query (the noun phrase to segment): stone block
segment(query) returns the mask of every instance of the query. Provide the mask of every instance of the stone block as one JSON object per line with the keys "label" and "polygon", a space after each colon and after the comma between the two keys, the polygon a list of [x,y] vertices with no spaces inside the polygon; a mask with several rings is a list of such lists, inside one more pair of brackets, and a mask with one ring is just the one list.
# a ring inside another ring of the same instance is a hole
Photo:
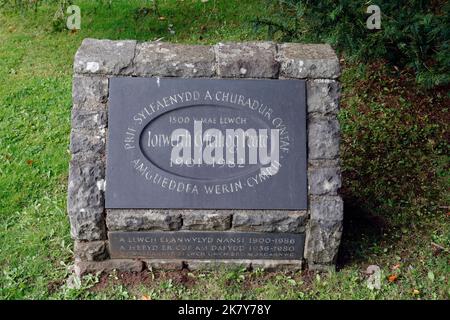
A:
{"label": "stone block", "polygon": [[68,206],[69,214],[89,209],[98,209],[99,211],[103,211],[104,203],[103,193],[105,185],[105,170],[104,165],[101,161],[93,162],[88,162],[71,161],[69,168],[68,199]]}
{"label": "stone block", "polygon": [[280,77],[293,78],[329,78],[333,79],[339,77],[340,71],[339,61],[333,49],[327,44],[312,44],[290,43],[285,43],[278,46],[278,53],[277,58],[281,65],[280,68]]}
{"label": "stone block", "polygon": [[232,216],[230,212],[231,211],[225,212],[217,210],[184,210],[182,216],[183,221],[183,225],[182,229],[188,230],[207,231],[221,231],[230,229]]}
{"label": "stone block", "polygon": [[217,63],[217,72],[219,77],[228,78],[275,78],[278,76],[279,68],[279,63],[275,60],[276,50],[276,44],[269,42],[249,42],[247,43],[220,43],[215,46]]}
{"label": "stone block", "polygon": [[76,275],[80,277],[86,274],[90,273],[107,272],[105,273],[111,272],[115,270],[121,272],[139,272],[143,271],[144,267],[143,262],[139,260],[125,259],[110,259],[102,261],[76,261],[74,270]]}
{"label": "stone block", "polygon": [[342,221],[323,221],[311,219],[308,224],[308,231],[306,235],[305,256],[308,260],[308,264],[326,264],[333,264],[336,262],[342,231]]}
{"label": "stone block", "polygon": [[309,193],[312,195],[336,195],[338,191],[341,186],[341,175],[339,167],[325,167],[311,168],[311,166],[308,170],[308,175]]}
{"label": "stone block", "polygon": [[107,226],[109,231],[170,231],[179,230],[182,225],[182,221],[181,214],[177,212],[171,212],[168,210],[133,210],[111,209],[107,210],[106,220]]}
{"label": "stone block", "polygon": [[307,107],[309,113],[316,113],[322,115],[336,115],[339,109],[340,85],[338,81],[327,79],[315,79],[313,80],[307,80]]}
{"label": "stone block", "polygon": [[67,203],[68,207],[69,218],[71,223],[71,234],[74,239],[81,240],[99,240],[106,238],[105,230],[105,226],[103,214],[104,206],[104,163],[100,161],[85,162],[75,161],[71,161],[69,168],[68,199]]}
{"label": "stone block", "polygon": [[98,210],[86,209],[81,209],[77,212],[73,212],[69,214],[69,218],[71,227],[71,235],[73,239],[85,241],[90,241],[101,240],[106,239],[106,234],[104,216],[103,212]]}
{"label": "stone block", "polygon": [[122,40],[118,41],[106,40],[101,40],[86,38],[83,41],[75,56],[74,67],[74,72],[80,74],[91,74],[114,75],[130,75],[133,70],[133,59],[135,55],[136,41],[132,40]]}
{"label": "stone block", "polygon": [[185,265],[184,261],[180,260],[173,259],[169,260],[164,260],[160,259],[156,260],[145,259],[143,261],[148,269],[151,270],[166,270],[171,271],[169,270],[177,271],[182,270],[185,266]]}
{"label": "stone block", "polygon": [[90,76],[76,75],[73,77],[72,88],[72,99],[75,107],[85,109],[96,109],[100,106],[107,102],[108,96],[108,88],[109,82],[107,78],[98,76]]}
{"label": "stone block", "polygon": [[75,241],[74,250],[75,255],[75,259],[86,261],[103,261],[109,257],[108,250],[108,246],[106,241],[91,241],[85,242]]}
{"label": "stone block", "polygon": [[72,154],[83,153],[89,153],[94,155],[103,154],[105,153],[106,145],[106,128],[98,128],[93,130],[79,129],[72,129],[70,139],[70,150]]}
{"label": "stone block", "polygon": [[186,267],[191,271],[213,270],[222,269],[235,269],[237,268],[242,269],[244,268],[248,270],[259,268],[263,269],[268,272],[279,271],[298,271],[302,269],[302,261],[298,260],[238,260],[240,259],[233,260],[191,260],[185,261]]}
{"label": "stone block", "polygon": [[183,45],[159,42],[146,42],[137,44],[136,55],[134,61],[135,68],[134,75],[139,76],[186,77],[213,77],[215,74],[214,66],[215,62],[214,50],[211,46],[193,45]]}
{"label": "stone block", "polygon": [[340,128],[338,120],[323,120],[316,119],[308,121],[308,146],[309,158],[310,160],[321,159],[332,159],[337,158],[339,154],[340,134]]}
{"label": "stone block", "polygon": [[304,227],[307,217],[306,211],[291,211],[277,210],[273,211],[265,210],[264,211],[258,210],[247,210],[245,211],[238,211],[233,215],[232,228],[237,231],[266,232],[300,233],[304,231]]}
{"label": "stone block", "polygon": [[[71,120],[73,130],[74,129],[80,129],[97,130],[101,131],[101,129],[107,128],[107,117],[106,106],[103,106],[103,108],[99,110],[87,110],[75,108],[72,109]],[[75,147],[79,149],[83,149],[79,146]],[[76,144],[79,141],[75,141]]]}
{"label": "stone block", "polygon": [[340,196],[320,196],[318,197],[311,197],[309,202],[310,208],[310,213],[311,219],[319,220],[338,221],[343,221],[343,202]]}

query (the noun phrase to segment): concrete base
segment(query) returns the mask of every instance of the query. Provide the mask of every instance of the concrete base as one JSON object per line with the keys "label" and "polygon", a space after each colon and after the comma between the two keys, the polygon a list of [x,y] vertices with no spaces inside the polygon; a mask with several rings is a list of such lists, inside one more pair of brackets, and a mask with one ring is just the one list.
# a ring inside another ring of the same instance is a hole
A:
{"label": "concrete base", "polygon": [[157,270],[174,271],[186,269],[190,271],[244,268],[248,270],[253,270],[259,268],[269,272],[276,271],[302,271],[303,261],[299,260],[190,260],[186,261],[182,260],[146,260],[124,259],[108,259],[101,261],[83,261],[79,260],[75,261],[75,266],[74,271],[77,276],[82,276],[91,273],[105,272],[107,273],[115,270],[121,272],[140,272],[146,270],[159,271]]}

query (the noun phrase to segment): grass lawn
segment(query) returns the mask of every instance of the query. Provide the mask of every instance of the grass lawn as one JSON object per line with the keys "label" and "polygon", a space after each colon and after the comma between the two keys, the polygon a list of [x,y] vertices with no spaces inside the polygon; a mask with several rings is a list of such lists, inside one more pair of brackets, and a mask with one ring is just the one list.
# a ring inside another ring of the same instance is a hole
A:
{"label": "grass lawn", "polygon": [[[37,11],[15,12],[0,7],[0,299],[340,299],[450,299],[449,279],[450,217],[448,204],[449,160],[448,110],[450,99],[446,90],[423,91],[414,84],[414,77],[407,71],[386,66],[382,61],[367,65],[347,63],[344,58],[342,108],[340,119],[343,132],[342,151],[344,181],[342,193],[346,202],[344,236],[340,254],[338,272],[319,274],[309,272],[293,273],[272,273],[261,270],[219,270],[211,272],[147,272],[139,274],[90,275],[83,279],[79,289],[69,288],[66,283],[72,260],[73,243],[69,235],[69,225],[66,213],[66,196],[69,154],[72,64],[74,54],[84,38],[156,40],[187,43],[214,43],[222,41],[267,40],[267,29],[255,29],[251,21],[259,17],[269,17],[277,8],[262,0],[211,0],[205,3],[198,0],[160,0],[159,16],[142,7],[149,6],[148,1],[113,1],[112,7],[107,6],[108,1],[84,1],[76,1],[81,8],[82,20],[81,30],[75,33],[65,30],[51,20],[57,8],[53,5],[41,5]],[[382,271],[382,285],[380,290],[368,290],[364,272],[369,265],[378,265]]]}

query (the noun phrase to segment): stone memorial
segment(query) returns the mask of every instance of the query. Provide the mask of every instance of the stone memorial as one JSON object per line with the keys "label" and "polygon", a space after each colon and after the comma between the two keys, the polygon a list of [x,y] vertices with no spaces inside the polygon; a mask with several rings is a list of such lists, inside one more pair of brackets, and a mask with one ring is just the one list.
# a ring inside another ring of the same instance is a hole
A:
{"label": "stone memorial", "polygon": [[331,269],[335,264],[342,231],[343,203],[337,191],[340,187],[338,102],[340,88],[337,79],[340,74],[339,61],[330,46],[292,43],[278,44],[267,42],[239,43],[220,43],[214,46],[173,44],[167,43],[85,39],[75,56],[73,86],[72,126],[70,144],[71,156],[68,191],[68,213],[71,225],[71,234],[75,241],[75,269],[78,274],[100,271],[141,271],[146,268],[183,269],[210,269],[224,265],[271,269]]}

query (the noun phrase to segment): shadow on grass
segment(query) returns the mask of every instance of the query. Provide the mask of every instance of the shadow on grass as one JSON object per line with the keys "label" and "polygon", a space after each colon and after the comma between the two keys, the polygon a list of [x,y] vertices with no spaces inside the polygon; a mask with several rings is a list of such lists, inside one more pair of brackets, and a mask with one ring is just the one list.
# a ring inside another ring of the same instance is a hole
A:
{"label": "shadow on grass", "polygon": [[383,236],[388,230],[388,223],[384,218],[374,215],[357,205],[355,200],[344,197],[344,218],[343,233],[337,261],[337,271],[351,264],[364,263],[370,254],[376,253],[377,246],[382,240]]}

